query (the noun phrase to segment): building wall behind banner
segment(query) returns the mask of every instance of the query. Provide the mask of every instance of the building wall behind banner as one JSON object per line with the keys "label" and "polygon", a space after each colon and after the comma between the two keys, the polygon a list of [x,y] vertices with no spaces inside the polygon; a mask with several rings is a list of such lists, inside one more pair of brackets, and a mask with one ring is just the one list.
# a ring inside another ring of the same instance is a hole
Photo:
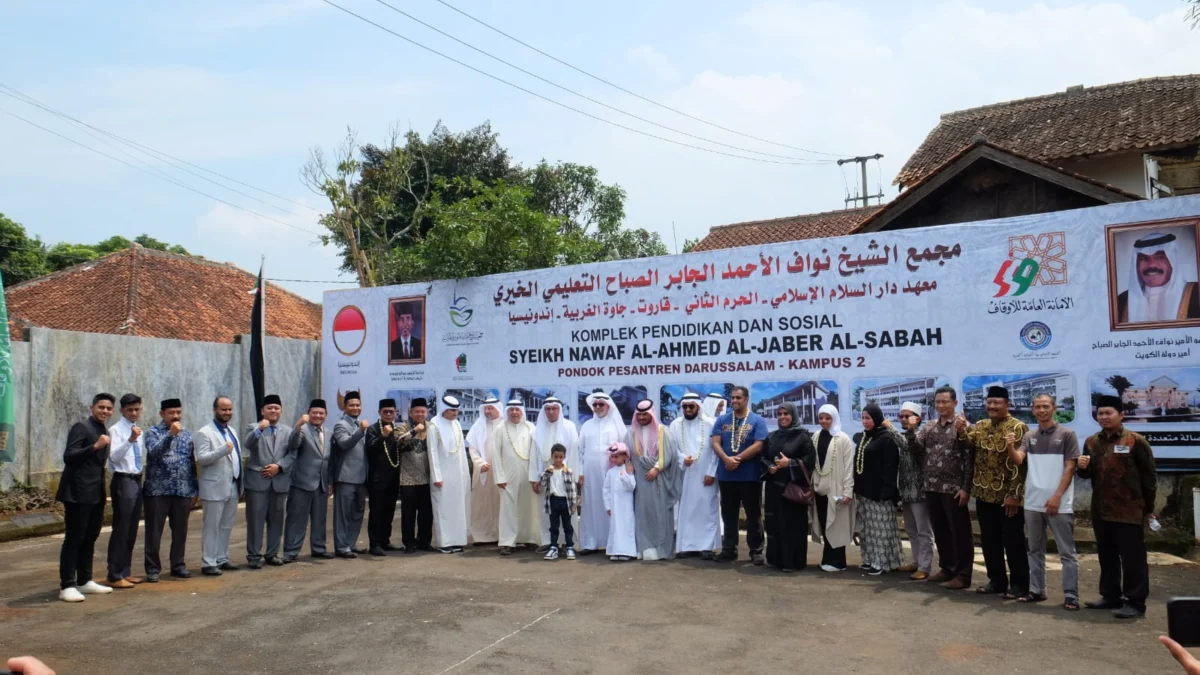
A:
{"label": "building wall behind banner", "polygon": [[[145,429],[159,421],[158,408],[162,398],[180,397],[184,404],[184,425],[194,431],[212,420],[212,400],[219,394],[231,396],[236,404],[233,423],[239,432],[256,419],[249,376],[248,337],[239,345],[109,335],[31,328],[28,342],[13,342],[17,440],[17,462],[0,466],[0,490],[18,482],[52,486],[63,469],[62,455],[69,426],[86,418],[92,397],[105,390],[117,397],[130,392],[140,395],[145,403],[140,425]],[[306,410],[308,402],[320,392],[320,345],[314,341],[268,338],[265,347],[268,390],[281,394],[285,411],[284,423],[292,424]]]}
{"label": "building wall behind banner", "polygon": [[[1200,469],[1200,318],[1184,307],[1183,317],[1149,323],[1123,324],[1118,312],[1134,255],[1133,242],[1155,233],[1175,234],[1180,251],[1173,270],[1183,282],[1197,281],[1196,239],[1200,238],[1200,197],[1185,197],[897,232],[886,232],[380,288],[331,291],[324,295],[322,386],[327,401],[354,388],[368,401],[396,392],[535,389],[566,390],[575,420],[590,416],[577,402],[599,387],[631,406],[644,396],[672,415],[675,401],[691,387],[701,394],[739,384],[750,386],[753,409],[771,416],[783,400],[797,403],[804,424],[813,424],[820,404],[838,405],[847,431],[858,431],[861,406],[874,401],[891,413],[909,398],[930,409],[933,384],[949,383],[959,391],[960,407],[973,421],[985,417],[983,394],[991,384],[1005,384],[1013,393],[1014,415],[1032,421],[1031,398],[1047,392],[1059,402],[1059,422],[1072,426],[1082,438],[1098,430],[1091,402],[1102,394],[1120,394],[1129,409],[1128,426],[1150,437],[1161,469]],[[391,306],[418,314],[407,350],[390,342],[399,320]]]}

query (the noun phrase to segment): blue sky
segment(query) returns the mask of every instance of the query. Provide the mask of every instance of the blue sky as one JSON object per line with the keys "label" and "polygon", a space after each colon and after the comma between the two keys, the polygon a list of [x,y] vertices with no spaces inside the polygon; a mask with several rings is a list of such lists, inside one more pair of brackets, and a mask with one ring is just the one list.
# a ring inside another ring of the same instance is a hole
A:
{"label": "blue sky", "polygon": [[[270,207],[167,168],[173,179],[311,231],[322,202],[299,182],[298,171],[313,146],[331,150],[352,126],[364,142],[382,139],[392,124],[426,133],[440,120],[457,132],[489,119],[516,160],[530,165],[543,158],[591,164],[628,191],[627,223],[659,231],[670,248],[718,224],[841,208],[847,179],[835,165],[781,166],[745,161],[663,144],[578,116],[426,53],[315,0],[91,3],[11,0],[0,5],[0,82],[88,123],[305,204],[308,208],[252,193],[281,208]],[[660,2],[560,3],[520,0],[504,3],[452,0],[452,4],[586,70],[698,117],[789,145],[837,153],[886,155],[871,167],[870,184],[894,195],[890,180],[943,112],[1026,96],[1141,77],[1184,73],[1200,64],[1200,34],[1187,29],[1179,0],[1004,2],[988,0],[909,2]],[[314,243],[314,235],[247,214],[113,162],[0,113],[0,210],[50,243],[149,233],[208,257],[253,269],[265,254],[270,278],[339,279],[337,252]],[[706,127],[631,98],[491,33],[433,0],[394,1],[395,6],[514,63],[612,105],[687,132],[763,152],[801,154]],[[560,101],[657,133],[666,133],[577,99],[497,64],[369,0],[343,0],[346,6],[419,41]],[[116,151],[44,112],[0,95],[0,108],[114,155]],[[318,300],[327,283],[285,283],[291,289]]]}

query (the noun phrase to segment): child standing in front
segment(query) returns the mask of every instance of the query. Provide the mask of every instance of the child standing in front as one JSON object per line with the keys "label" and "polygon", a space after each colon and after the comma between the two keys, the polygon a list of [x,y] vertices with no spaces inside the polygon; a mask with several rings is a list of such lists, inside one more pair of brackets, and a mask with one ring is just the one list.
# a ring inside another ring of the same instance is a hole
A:
{"label": "child standing in front", "polygon": [[610,519],[610,525],[606,551],[612,561],[627,561],[637,557],[637,547],[635,533],[634,493],[636,486],[636,480],[632,472],[632,464],[628,462],[629,455],[627,446],[623,443],[614,443],[609,449],[610,467],[605,476],[603,491],[604,504]]}
{"label": "child standing in front", "polygon": [[577,499],[576,485],[572,471],[565,465],[566,449],[564,445],[556,443],[551,448],[551,457],[552,465],[545,470],[540,479],[540,488],[545,497],[545,508],[550,520],[550,547],[544,559],[553,561],[559,558],[558,538],[560,523],[564,533],[566,548],[566,558],[571,561],[576,559],[573,536],[572,515],[576,511]]}

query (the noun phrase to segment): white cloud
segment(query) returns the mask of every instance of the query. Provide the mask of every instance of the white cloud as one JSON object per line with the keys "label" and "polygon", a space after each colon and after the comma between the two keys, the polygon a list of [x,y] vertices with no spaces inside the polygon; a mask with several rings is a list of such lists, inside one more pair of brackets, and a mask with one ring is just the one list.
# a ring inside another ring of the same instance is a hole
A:
{"label": "white cloud", "polygon": [[679,71],[666,56],[649,45],[641,45],[627,50],[627,56],[631,61],[645,65],[661,80],[672,81],[678,79]]}

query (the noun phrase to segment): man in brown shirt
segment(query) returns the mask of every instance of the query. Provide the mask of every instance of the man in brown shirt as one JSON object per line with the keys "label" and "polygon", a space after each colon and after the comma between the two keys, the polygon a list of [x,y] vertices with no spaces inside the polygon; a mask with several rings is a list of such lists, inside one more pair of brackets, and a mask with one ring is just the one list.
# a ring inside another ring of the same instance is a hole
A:
{"label": "man in brown shirt", "polygon": [[400,459],[399,491],[401,506],[401,526],[402,540],[407,554],[436,550],[431,546],[433,518],[429,473],[429,460],[425,422],[428,415],[428,404],[425,398],[413,398],[410,404],[409,422],[398,426],[395,431],[402,439],[399,443]]}
{"label": "man in brown shirt", "polygon": [[1144,540],[1144,524],[1153,514],[1156,495],[1156,469],[1151,447],[1144,437],[1123,427],[1122,401],[1116,396],[1104,396],[1098,402],[1096,416],[1102,430],[1088,438],[1078,464],[1078,476],[1092,481],[1092,517],[1101,568],[1100,587],[1101,600],[1085,604],[1090,609],[1112,609],[1116,618],[1131,619],[1144,615],[1149,591],[1147,555]]}
{"label": "man in brown shirt", "polygon": [[973,471],[971,450],[966,440],[965,421],[955,417],[957,402],[956,391],[952,386],[942,386],[935,393],[934,405],[938,418],[923,425],[910,441],[910,451],[914,442],[924,450],[924,490],[938,556],[939,570],[929,577],[928,581],[938,583],[951,590],[962,590],[970,587],[973,572],[974,546],[968,504]]}
{"label": "man in brown shirt", "polygon": [[980,421],[967,431],[968,441],[975,451],[972,491],[976,499],[976,512],[980,527],[980,538],[989,582],[976,590],[981,594],[1002,594],[1005,599],[1015,599],[1029,592],[1029,571],[1024,526],[1023,498],[1024,488],[1024,467],[1013,464],[1010,458],[1010,449],[1014,449],[1028,431],[1027,425],[1009,415],[1009,394],[1006,387],[995,385],[988,388],[986,402],[989,419]]}

